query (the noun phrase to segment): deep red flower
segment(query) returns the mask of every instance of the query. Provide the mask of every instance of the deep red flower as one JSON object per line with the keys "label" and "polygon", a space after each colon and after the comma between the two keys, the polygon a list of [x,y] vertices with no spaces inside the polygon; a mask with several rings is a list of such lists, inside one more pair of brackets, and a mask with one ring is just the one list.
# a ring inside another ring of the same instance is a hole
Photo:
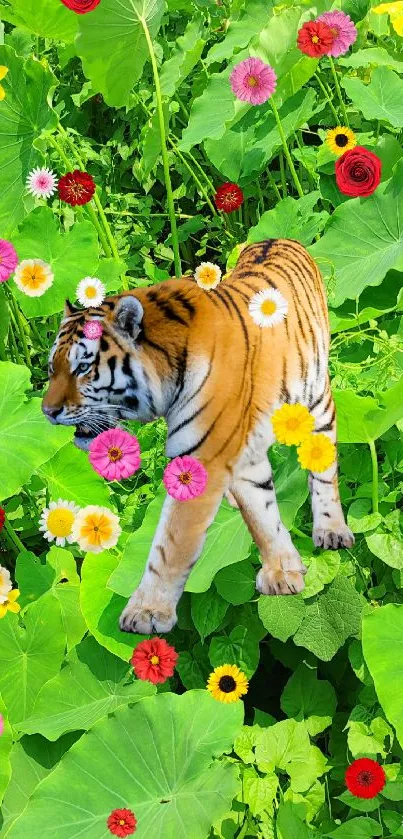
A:
{"label": "deep red flower", "polygon": [[336,161],[335,168],[337,185],[340,191],[346,195],[355,197],[359,196],[363,197],[371,195],[379,185],[381,177],[382,165],[380,158],[375,154],[360,146],[356,146],[348,151],[347,151]]}
{"label": "deep red flower", "polygon": [[88,173],[77,170],[72,171],[74,172],[68,173],[61,177],[58,183],[58,191],[60,199],[73,206],[87,204],[92,198],[95,192],[96,185],[92,178]]}
{"label": "deep red flower", "polygon": [[0,508],[0,532],[1,532],[4,526],[4,524],[6,516],[5,510],[1,507]]}
{"label": "deep red flower", "polygon": [[345,776],[345,783],[350,792],[355,796],[360,798],[369,799],[376,797],[386,784],[386,777],[385,772],[382,766],[374,760],[367,758],[362,758],[354,761],[347,769]]}
{"label": "deep red flower", "polygon": [[305,54],[311,57],[317,58],[324,55],[329,52],[333,44],[335,36],[330,27],[323,21],[316,20],[304,23],[298,32],[297,43],[299,49]]}
{"label": "deep red flower", "polygon": [[64,5],[71,10],[79,14],[84,14],[93,11],[99,4],[101,0],[60,0]]}
{"label": "deep red flower", "polygon": [[113,810],[107,820],[107,825],[110,832],[114,835],[120,837],[125,837],[131,835],[136,831],[137,821],[134,814],[131,810],[125,808]]}
{"label": "deep red flower", "polygon": [[178,655],[174,648],[167,643],[165,639],[154,638],[140,642],[134,651],[130,661],[138,678],[152,682],[153,684],[164,683],[167,679],[173,675],[174,670],[178,657]]}
{"label": "deep red flower", "polygon": [[227,213],[232,212],[240,207],[244,200],[244,195],[242,189],[237,184],[228,182],[220,186],[217,190],[215,197],[215,201],[217,209],[222,210]]}

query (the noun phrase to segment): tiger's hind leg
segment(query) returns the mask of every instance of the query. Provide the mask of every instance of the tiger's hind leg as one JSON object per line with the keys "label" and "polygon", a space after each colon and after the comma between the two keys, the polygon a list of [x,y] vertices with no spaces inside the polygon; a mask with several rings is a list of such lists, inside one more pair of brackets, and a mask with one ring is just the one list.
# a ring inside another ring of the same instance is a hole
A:
{"label": "tiger's hind leg", "polygon": [[261,554],[262,568],[257,575],[256,588],[264,595],[301,593],[304,587],[303,575],[307,572],[300,556],[293,544],[289,533],[281,521],[274,490],[271,466],[266,456],[257,462],[252,458],[246,460],[234,474],[230,489],[238,504],[241,513]]}

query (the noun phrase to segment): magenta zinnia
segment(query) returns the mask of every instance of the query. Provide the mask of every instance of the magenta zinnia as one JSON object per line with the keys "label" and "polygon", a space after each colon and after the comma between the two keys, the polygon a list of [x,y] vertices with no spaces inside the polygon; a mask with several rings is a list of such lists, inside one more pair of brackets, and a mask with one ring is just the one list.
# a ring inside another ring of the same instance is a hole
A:
{"label": "magenta zinnia", "polygon": [[107,430],[98,435],[90,444],[89,453],[89,459],[94,469],[108,480],[117,480],[129,477],[137,471],[140,465],[140,447],[136,437],[123,429],[118,428]]}
{"label": "magenta zinnia", "polygon": [[208,475],[206,470],[202,463],[195,458],[188,455],[175,457],[167,466],[164,472],[163,481],[169,495],[180,501],[186,501],[194,498],[200,495],[204,492],[206,486]]}
{"label": "magenta zinnia", "polygon": [[355,41],[357,37],[357,30],[349,15],[339,10],[325,12],[316,19],[322,21],[328,25],[334,37],[331,47],[327,50],[326,54],[335,57],[337,57],[347,52],[350,47]]}
{"label": "magenta zinnia", "polygon": [[230,78],[231,89],[238,99],[248,102],[253,105],[259,105],[265,102],[271,97],[275,90],[277,81],[277,77],[271,66],[256,58],[248,58],[236,65],[232,71]]}
{"label": "magenta zinnia", "polygon": [[18,256],[12,244],[6,240],[0,238],[0,283],[7,281],[14,272],[18,263]]}

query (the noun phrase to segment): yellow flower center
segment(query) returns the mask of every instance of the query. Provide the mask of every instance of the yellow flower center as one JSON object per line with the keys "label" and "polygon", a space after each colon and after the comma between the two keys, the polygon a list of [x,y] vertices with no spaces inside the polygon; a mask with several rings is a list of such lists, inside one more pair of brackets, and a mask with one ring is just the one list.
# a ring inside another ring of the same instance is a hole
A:
{"label": "yellow flower center", "polygon": [[258,86],[258,81],[256,77],[252,75],[250,75],[247,80],[247,82],[248,86],[253,88],[257,86]]}
{"label": "yellow flower center", "polygon": [[109,539],[112,534],[112,522],[103,514],[94,514],[87,516],[85,523],[82,527],[81,532],[91,545],[101,545],[103,541]]}
{"label": "yellow flower center", "polygon": [[119,821],[119,825],[120,825],[124,826],[126,823],[125,819],[120,819]]}
{"label": "yellow flower center", "polygon": [[210,284],[210,283],[215,281],[216,277],[216,273],[213,268],[207,267],[202,270],[202,271],[199,276],[199,280],[203,283]]}
{"label": "yellow flower center", "polygon": [[182,484],[186,485],[190,484],[192,480],[192,476],[190,472],[184,472],[179,475],[179,480]]}
{"label": "yellow flower center", "polygon": [[319,37],[317,35],[313,35],[311,41],[312,39],[312,43],[316,43],[315,44],[319,42]]}
{"label": "yellow flower center", "polygon": [[156,655],[152,655],[149,659],[151,664],[155,665],[159,664],[159,657]]}
{"label": "yellow flower center", "polygon": [[85,291],[85,296],[91,299],[92,299],[96,296],[97,292],[96,288],[93,286],[88,286]]}
{"label": "yellow flower center", "polygon": [[34,266],[25,266],[20,276],[20,280],[23,285],[31,290],[35,290],[39,288],[46,282],[47,278],[46,272],[42,266],[38,265]]}
{"label": "yellow flower center", "polygon": [[296,430],[299,426],[299,421],[297,418],[293,417],[294,418],[289,418],[286,422],[286,426],[288,430],[292,431]]}
{"label": "yellow flower center", "polygon": [[51,534],[57,537],[65,537],[70,536],[75,516],[73,512],[68,509],[58,508],[51,511],[48,516],[47,523],[47,528]]}
{"label": "yellow flower center", "polygon": [[277,307],[274,301],[270,300],[265,300],[261,305],[261,310],[262,314],[267,315],[271,315],[275,312]]}
{"label": "yellow flower center", "polygon": [[321,447],[317,446],[314,446],[311,450],[311,457],[315,459],[319,458],[321,457],[323,453]]}
{"label": "yellow flower center", "polygon": [[122,451],[120,448],[116,447],[111,447],[108,451],[108,456],[111,462],[116,462],[122,458]]}

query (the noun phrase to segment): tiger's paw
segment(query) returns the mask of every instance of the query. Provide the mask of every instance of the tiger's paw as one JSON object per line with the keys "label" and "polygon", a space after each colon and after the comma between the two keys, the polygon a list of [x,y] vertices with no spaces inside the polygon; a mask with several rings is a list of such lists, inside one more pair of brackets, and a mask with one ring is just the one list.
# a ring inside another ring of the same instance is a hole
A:
{"label": "tiger's paw", "polygon": [[128,602],[120,617],[119,622],[120,629],[125,632],[142,634],[163,633],[167,633],[173,628],[177,621],[175,605],[158,598],[152,602],[151,599],[144,596],[139,592],[135,592]]}
{"label": "tiger's paw", "polygon": [[259,572],[256,579],[256,588],[261,594],[268,595],[288,595],[300,593],[305,588],[303,573],[299,571],[286,571],[276,568],[271,568],[267,566],[263,566]]}
{"label": "tiger's paw", "polygon": [[318,527],[313,529],[312,537],[315,547],[319,547],[325,549],[337,550],[339,548],[351,548],[355,541],[355,538],[351,530],[343,522],[343,524],[332,529],[327,529]]}

